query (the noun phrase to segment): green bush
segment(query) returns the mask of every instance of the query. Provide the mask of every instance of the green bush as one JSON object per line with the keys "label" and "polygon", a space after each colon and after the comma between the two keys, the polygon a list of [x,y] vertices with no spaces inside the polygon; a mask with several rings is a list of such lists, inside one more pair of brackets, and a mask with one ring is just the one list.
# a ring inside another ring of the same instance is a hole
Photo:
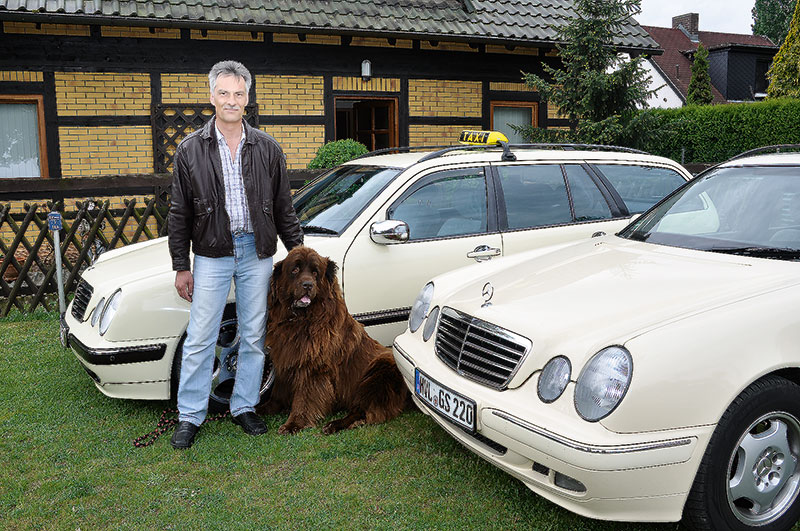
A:
{"label": "green bush", "polygon": [[308,169],[324,169],[331,168],[364,154],[369,153],[365,145],[352,139],[344,139],[326,143],[320,147],[314,159],[308,165]]}
{"label": "green bush", "polygon": [[656,118],[654,126],[658,128],[659,134],[643,146],[646,151],[686,163],[714,163],[723,161],[744,151],[767,145],[800,143],[800,99],[783,98],[751,103],[716,105],[690,106],[674,109],[656,109],[651,111]]}

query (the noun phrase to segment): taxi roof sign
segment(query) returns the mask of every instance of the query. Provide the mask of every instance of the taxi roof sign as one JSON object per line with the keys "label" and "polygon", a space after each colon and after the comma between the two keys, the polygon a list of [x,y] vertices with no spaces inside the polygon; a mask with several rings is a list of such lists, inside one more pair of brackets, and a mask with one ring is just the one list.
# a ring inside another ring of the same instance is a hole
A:
{"label": "taxi roof sign", "polygon": [[465,130],[461,132],[458,143],[470,145],[492,145],[496,146],[500,142],[508,143],[508,138],[503,133],[496,131],[479,131]]}

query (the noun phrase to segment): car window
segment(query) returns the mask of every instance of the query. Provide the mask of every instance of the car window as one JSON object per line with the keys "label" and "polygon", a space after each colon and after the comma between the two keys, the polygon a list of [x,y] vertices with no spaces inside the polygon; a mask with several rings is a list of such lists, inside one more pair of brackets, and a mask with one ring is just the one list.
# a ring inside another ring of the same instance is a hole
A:
{"label": "car window", "polygon": [[400,173],[400,169],[371,166],[341,166],[320,178],[293,198],[293,204],[304,232],[318,234],[337,234],[343,231],[360,212]]}
{"label": "car window", "polygon": [[677,172],[671,169],[638,165],[608,164],[600,164],[595,167],[601,172],[617,191],[631,214],[641,213],[648,209],[677,188],[685,183],[685,179]]}
{"label": "car window", "polygon": [[564,177],[560,165],[527,165],[501,166],[497,168],[500,182],[505,200],[508,229],[518,229],[565,223],[573,221],[570,209]]}
{"label": "car window", "polygon": [[589,174],[582,166],[574,164],[564,166],[566,173],[572,199],[575,218],[576,221],[588,221],[595,220],[610,219],[612,215],[610,208],[603,195]]}
{"label": "car window", "polygon": [[472,168],[463,170],[450,170],[436,173],[426,176],[419,186],[390,209],[388,213],[389,218],[406,222],[409,227],[409,239],[414,240],[472,234],[487,231],[487,188],[483,168]]}

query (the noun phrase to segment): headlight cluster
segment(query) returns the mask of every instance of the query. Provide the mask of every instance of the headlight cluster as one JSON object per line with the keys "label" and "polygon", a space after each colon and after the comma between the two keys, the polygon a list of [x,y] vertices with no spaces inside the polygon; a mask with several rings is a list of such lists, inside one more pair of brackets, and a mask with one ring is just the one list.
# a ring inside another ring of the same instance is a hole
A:
{"label": "headlight cluster", "polygon": [[102,298],[96,306],[91,315],[91,326],[95,326],[99,321],[99,332],[101,336],[105,334],[109,327],[111,322],[117,311],[121,300],[121,289],[117,289],[108,299]]}
{"label": "headlight cluster", "polygon": [[[605,418],[618,406],[630,386],[633,364],[631,354],[622,346],[612,346],[603,349],[592,357],[583,369],[577,379],[575,388],[574,403],[577,412],[586,421],[595,422]],[[571,364],[565,356],[557,356],[549,361],[544,367],[539,377],[537,392],[540,399],[546,403],[553,402],[562,395],[570,380]]]}
{"label": "headlight cluster", "polygon": [[426,317],[428,318],[423,331],[423,340],[428,341],[435,330],[439,312],[438,306],[430,310],[430,305],[434,292],[434,284],[429,282],[423,288],[414,303],[411,310],[409,318],[409,330],[413,333],[417,331]]}

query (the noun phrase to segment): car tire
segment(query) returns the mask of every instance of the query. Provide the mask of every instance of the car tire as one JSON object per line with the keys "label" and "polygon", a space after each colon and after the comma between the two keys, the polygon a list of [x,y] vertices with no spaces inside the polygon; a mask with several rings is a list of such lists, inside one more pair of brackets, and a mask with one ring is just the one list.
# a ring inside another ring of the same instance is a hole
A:
{"label": "car tire", "polygon": [[[212,388],[209,396],[208,413],[221,413],[229,410],[229,403],[234,383],[239,344],[238,325],[235,304],[228,304],[224,311],[217,342],[215,349],[216,355],[212,375]],[[176,402],[181,369],[183,345],[186,337],[185,332],[176,349],[172,364],[171,381],[171,396]],[[260,394],[259,404],[264,403],[269,397],[275,377],[271,361],[267,352]]]}
{"label": "car tire", "polygon": [[786,530],[791,528],[800,516],[800,392],[800,386],[784,378],[769,376],[755,382],[743,391],[728,408],[720,420],[708,445],[687,500],[684,512],[684,523],[693,529],[768,530]]}

